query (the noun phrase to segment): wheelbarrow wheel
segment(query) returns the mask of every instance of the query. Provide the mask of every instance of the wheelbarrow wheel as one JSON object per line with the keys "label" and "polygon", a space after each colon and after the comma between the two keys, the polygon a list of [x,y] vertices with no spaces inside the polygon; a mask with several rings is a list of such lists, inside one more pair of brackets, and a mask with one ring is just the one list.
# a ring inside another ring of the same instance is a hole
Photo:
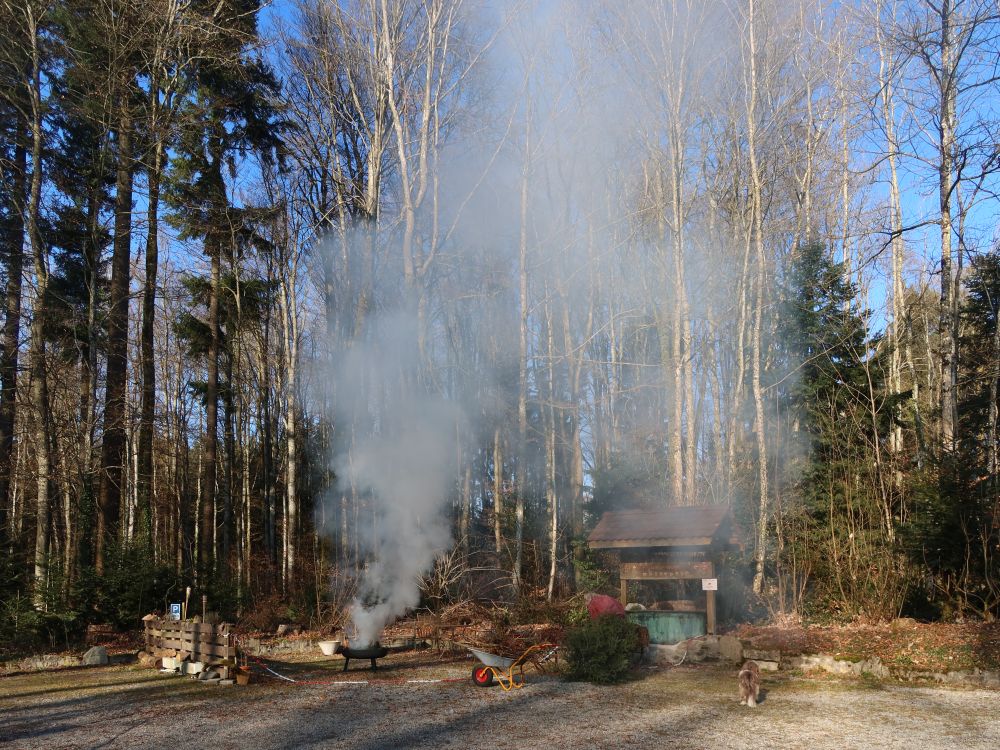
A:
{"label": "wheelbarrow wheel", "polygon": [[473,668],[472,675],[472,679],[474,684],[480,687],[491,687],[494,683],[494,677],[493,670],[490,668],[482,665],[478,665]]}

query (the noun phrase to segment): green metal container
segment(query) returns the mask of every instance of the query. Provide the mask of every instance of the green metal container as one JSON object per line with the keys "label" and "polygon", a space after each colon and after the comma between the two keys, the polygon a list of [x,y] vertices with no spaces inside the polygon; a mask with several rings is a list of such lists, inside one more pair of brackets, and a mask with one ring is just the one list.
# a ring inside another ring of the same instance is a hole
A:
{"label": "green metal container", "polygon": [[701,636],[706,634],[706,616],[704,612],[644,611],[627,612],[628,620],[647,629],[649,633],[650,643],[662,645],[675,644],[689,638]]}

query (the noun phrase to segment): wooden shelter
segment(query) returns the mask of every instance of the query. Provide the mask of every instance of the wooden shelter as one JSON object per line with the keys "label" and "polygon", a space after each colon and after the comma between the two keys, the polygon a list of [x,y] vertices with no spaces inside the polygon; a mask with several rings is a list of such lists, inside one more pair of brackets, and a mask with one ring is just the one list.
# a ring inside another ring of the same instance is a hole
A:
{"label": "wooden shelter", "polygon": [[716,565],[720,553],[728,549],[743,547],[728,505],[668,507],[652,510],[609,511],[604,514],[588,539],[590,548],[616,552],[619,561],[622,605],[627,604],[628,582],[633,581],[668,581],[703,580],[705,624],[708,633],[714,634],[716,623]]}

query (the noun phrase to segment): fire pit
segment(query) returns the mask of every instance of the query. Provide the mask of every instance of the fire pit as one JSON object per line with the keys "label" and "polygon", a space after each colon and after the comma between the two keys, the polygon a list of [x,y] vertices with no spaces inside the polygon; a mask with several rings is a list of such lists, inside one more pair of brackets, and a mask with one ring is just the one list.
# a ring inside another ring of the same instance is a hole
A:
{"label": "fire pit", "polygon": [[378,641],[368,646],[361,648],[353,648],[349,646],[341,646],[339,652],[345,659],[343,671],[348,671],[350,659],[369,659],[372,671],[377,669],[376,659],[385,657],[389,652],[388,648],[384,647]]}

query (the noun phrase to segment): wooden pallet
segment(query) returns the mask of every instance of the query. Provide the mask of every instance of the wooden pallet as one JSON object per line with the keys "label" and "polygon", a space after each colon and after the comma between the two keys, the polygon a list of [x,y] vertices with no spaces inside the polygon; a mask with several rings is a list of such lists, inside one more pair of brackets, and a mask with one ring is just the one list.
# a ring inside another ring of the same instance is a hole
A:
{"label": "wooden pallet", "polygon": [[189,653],[191,661],[201,661],[207,664],[214,664],[228,660],[235,660],[237,655],[235,637],[228,623],[212,624],[188,621],[178,621],[153,619],[145,621],[146,650],[151,652],[155,649],[173,650]]}

